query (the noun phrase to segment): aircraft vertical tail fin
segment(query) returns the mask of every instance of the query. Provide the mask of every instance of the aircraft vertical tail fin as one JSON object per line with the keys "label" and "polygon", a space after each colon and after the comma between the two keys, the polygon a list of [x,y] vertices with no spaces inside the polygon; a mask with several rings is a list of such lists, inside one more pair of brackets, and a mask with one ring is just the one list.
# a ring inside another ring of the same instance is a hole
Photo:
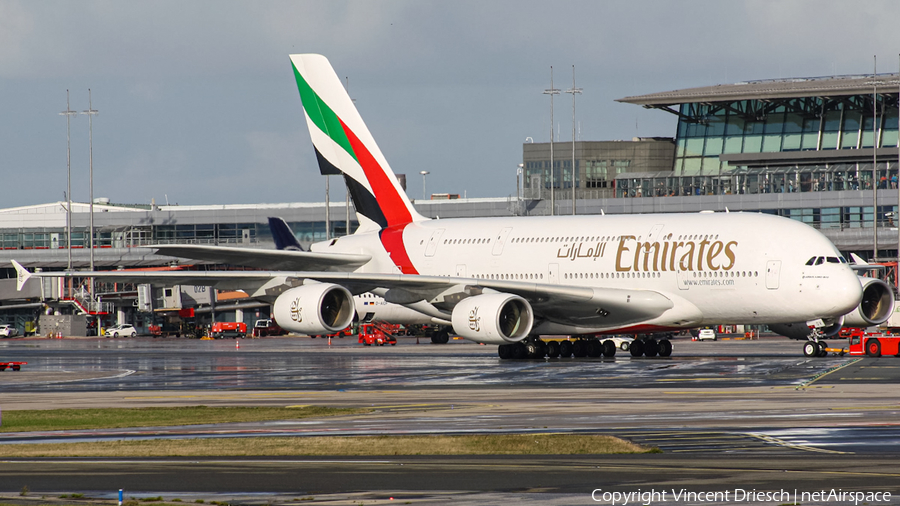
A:
{"label": "aircraft vertical tail fin", "polygon": [[359,233],[425,220],[414,208],[399,183],[332,67],[324,56],[315,54],[294,54],[290,56],[306,119],[320,168],[321,174],[343,174],[360,221]]}
{"label": "aircraft vertical tail fin", "polygon": [[268,220],[270,230],[277,250],[304,251],[302,246],[283,218],[277,217],[269,217]]}

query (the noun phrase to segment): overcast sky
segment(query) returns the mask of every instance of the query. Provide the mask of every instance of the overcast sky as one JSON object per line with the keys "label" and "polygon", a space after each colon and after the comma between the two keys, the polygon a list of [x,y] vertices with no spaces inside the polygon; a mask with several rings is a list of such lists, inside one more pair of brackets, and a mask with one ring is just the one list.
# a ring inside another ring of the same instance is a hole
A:
{"label": "overcast sky", "polygon": [[[527,136],[541,143],[549,140],[549,98],[541,92],[550,85],[550,66],[554,66],[556,88],[569,89],[575,64],[581,140],[629,139],[635,136],[674,136],[675,116],[613,101],[626,96],[753,79],[871,73],[873,54],[879,57],[879,72],[898,71],[900,1],[562,1],[236,1],[0,1],[0,174],[4,183],[0,208],[62,200],[66,185],[66,105],[66,89],[70,89],[72,110],[88,109],[88,87],[93,90],[95,196],[126,203],[210,204],[323,201],[325,180],[318,173],[288,55],[307,51],[326,55],[341,77],[348,76],[350,93],[394,171],[409,174],[409,195],[422,197],[420,170],[429,170],[428,191],[491,197],[515,194],[515,171]],[[71,122],[73,200],[88,201],[88,120],[81,114]],[[558,96],[554,115],[563,141],[572,141],[571,95]],[[343,199],[343,183],[332,177],[332,199]]]}

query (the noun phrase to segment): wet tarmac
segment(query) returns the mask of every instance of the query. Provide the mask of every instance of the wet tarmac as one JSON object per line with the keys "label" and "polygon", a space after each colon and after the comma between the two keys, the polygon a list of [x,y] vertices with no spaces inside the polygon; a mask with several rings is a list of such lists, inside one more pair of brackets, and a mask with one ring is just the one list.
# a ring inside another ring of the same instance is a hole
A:
{"label": "wet tarmac", "polygon": [[[416,344],[415,339],[402,339],[396,347],[364,347],[351,340],[294,338],[210,341],[141,338],[70,340],[0,340],[0,358],[28,362],[21,372],[0,372],[0,409],[199,405],[319,405],[369,407],[369,413],[315,420],[0,434],[0,444],[168,438],[273,436],[534,433],[606,433],[663,450],[664,454],[626,457],[437,457],[373,459],[256,459],[238,464],[229,459],[142,460],[42,459],[0,461],[0,490],[16,490],[30,480],[32,490],[99,490],[122,487],[150,492],[213,493],[222,498],[238,492],[314,494],[330,504],[380,503],[389,492],[412,503],[488,504],[495,500],[540,504],[589,504],[591,489],[682,485],[772,488],[793,484],[900,489],[900,414],[900,358],[802,357],[799,343],[783,339],[708,342],[676,341],[672,358],[633,358],[623,352],[611,359],[499,360],[495,347],[455,341],[447,345]],[[773,468],[795,466],[788,477]],[[740,461],[754,469],[739,473]]]}
{"label": "wet tarmac", "polygon": [[[808,358],[801,356],[799,343],[786,340],[711,342],[676,341],[674,355],[668,358],[634,358],[621,350],[615,358],[589,359],[500,360],[494,347],[456,341],[449,345],[415,344],[414,339],[402,339],[396,347],[364,347],[348,339],[323,340],[306,338],[210,341],[138,338],[132,339],[53,340],[13,340],[0,342],[0,356],[5,360],[28,361],[28,365],[16,374],[0,374],[0,387],[3,392],[152,390],[287,389],[320,390],[358,389],[475,388],[532,388],[549,386],[571,388],[648,388],[676,385],[681,388],[768,386],[793,386],[858,359],[848,357]],[[865,381],[897,382],[900,370],[887,356],[877,370],[867,365]]]}

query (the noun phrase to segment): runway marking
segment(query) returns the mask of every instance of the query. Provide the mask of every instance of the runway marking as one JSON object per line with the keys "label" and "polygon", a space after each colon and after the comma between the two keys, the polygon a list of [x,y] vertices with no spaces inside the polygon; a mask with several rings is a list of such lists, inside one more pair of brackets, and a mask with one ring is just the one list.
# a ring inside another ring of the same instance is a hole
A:
{"label": "runway marking", "polygon": [[733,381],[733,378],[713,377],[695,377],[693,378],[663,378],[653,380],[656,382],[685,382],[708,381]]}
{"label": "runway marking", "polygon": [[837,410],[883,410],[900,409],[900,405],[895,405],[893,406],[872,406],[850,407],[833,407],[828,409]]}
{"label": "runway marking", "polygon": [[845,363],[841,365],[831,367],[825,371],[817,374],[813,376],[813,377],[797,386],[796,389],[797,390],[804,388],[824,377],[832,373],[854,364],[861,361],[863,358],[856,358]]}
{"label": "runway marking", "polygon": [[[126,400],[161,399],[190,399],[194,398],[215,399],[241,399],[251,397],[257,398],[262,397],[274,398],[287,397],[320,396],[333,394],[337,391],[309,391],[305,392],[277,392],[255,393],[215,394],[168,395],[148,396],[137,396],[125,397]],[[372,394],[379,393],[383,394],[388,393],[399,393],[400,391],[381,390],[365,391]]]}
{"label": "runway marking", "polygon": [[[696,390],[692,391],[671,391],[663,392],[664,394],[673,395],[726,395],[731,396],[749,394],[755,394],[768,393],[770,390],[763,390],[741,391],[737,392],[729,391],[709,391]],[[785,387],[789,389],[793,387]]]}
{"label": "runway marking", "polygon": [[762,440],[776,445],[799,450],[813,452],[833,454],[841,454],[845,455],[850,454],[854,454],[854,452],[846,452],[831,450],[796,444],[774,437],[756,433],[748,433],[749,436],[758,438]]}

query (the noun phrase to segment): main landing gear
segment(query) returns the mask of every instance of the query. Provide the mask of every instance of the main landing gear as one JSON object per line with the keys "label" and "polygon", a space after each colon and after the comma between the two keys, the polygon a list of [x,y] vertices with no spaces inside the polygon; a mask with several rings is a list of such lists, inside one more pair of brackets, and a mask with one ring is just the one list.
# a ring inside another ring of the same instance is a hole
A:
{"label": "main landing gear", "polygon": [[827,345],[826,341],[811,340],[804,343],[803,352],[804,356],[809,357],[817,357],[819,358],[828,356]]}
{"label": "main landing gear", "polygon": [[[610,358],[616,356],[617,346],[613,340],[593,337],[579,337],[573,340],[551,341],[545,342],[536,336],[530,336],[520,342],[498,346],[498,354],[501,359],[541,359],[545,357],[551,358],[588,357],[594,358],[605,357]],[[632,357],[638,357],[643,356],[652,357],[656,356],[665,357],[671,356],[673,348],[671,342],[667,339],[656,340],[651,338],[633,340],[629,349]]]}

